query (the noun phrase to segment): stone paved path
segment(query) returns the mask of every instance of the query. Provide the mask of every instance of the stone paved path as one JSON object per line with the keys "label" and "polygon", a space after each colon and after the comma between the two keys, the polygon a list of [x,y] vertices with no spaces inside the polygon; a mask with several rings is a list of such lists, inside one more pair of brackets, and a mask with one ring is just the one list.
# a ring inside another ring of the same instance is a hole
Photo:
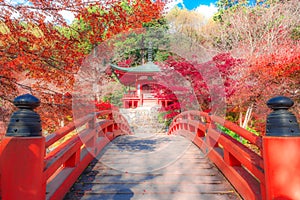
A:
{"label": "stone paved path", "polygon": [[78,199],[85,200],[106,200],[110,199],[115,200],[127,200],[131,199],[142,200],[189,200],[193,199],[216,200],[240,199],[237,193],[223,176],[211,162],[190,142],[179,136],[148,135],[140,136],[122,136],[116,139],[104,149],[101,155],[98,156],[84,172],[78,180],[73,186],[70,192],[66,195],[65,200],[74,200]]}

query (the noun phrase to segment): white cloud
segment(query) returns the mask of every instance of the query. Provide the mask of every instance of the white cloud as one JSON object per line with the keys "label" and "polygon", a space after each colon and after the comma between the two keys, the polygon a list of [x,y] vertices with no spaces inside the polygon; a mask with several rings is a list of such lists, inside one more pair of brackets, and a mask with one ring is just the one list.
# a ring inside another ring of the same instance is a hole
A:
{"label": "white cloud", "polygon": [[211,18],[216,12],[217,14],[218,9],[215,4],[211,3],[208,7],[208,5],[201,5],[195,9],[196,11],[200,13],[207,19]]}
{"label": "white cloud", "polygon": [[3,2],[5,2],[12,5],[32,5],[32,3],[30,1],[26,0],[6,0]]}
{"label": "white cloud", "polygon": [[73,13],[69,11],[63,10],[64,11],[59,11],[59,12],[67,22],[69,24],[71,24],[73,21],[75,17],[74,13]]}
{"label": "white cloud", "polygon": [[177,5],[181,5],[184,6],[183,1],[184,0],[171,0],[170,2],[169,0],[165,8],[165,12],[168,12]]}

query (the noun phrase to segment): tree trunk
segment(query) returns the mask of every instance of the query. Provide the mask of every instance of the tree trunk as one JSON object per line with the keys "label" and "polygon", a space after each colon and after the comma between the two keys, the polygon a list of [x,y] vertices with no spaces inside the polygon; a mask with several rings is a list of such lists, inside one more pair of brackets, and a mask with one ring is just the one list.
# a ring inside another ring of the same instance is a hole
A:
{"label": "tree trunk", "polygon": [[246,112],[245,118],[242,125],[242,128],[246,128],[247,127],[249,122],[251,118],[253,107],[253,102],[248,108]]}

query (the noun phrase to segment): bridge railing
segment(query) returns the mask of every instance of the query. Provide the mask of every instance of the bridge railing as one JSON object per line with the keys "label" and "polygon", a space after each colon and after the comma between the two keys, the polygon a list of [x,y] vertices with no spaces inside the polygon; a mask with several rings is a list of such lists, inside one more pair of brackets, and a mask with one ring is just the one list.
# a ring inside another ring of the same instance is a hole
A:
{"label": "bridge railing", "polygon": [[[15,136],[8,134],[3,139],[1,143],[1,195],[3,200],[26,199],[36,200],[45,199],[62,199],[83,171],[89,164],[110,141],[120,135],[132,133],[126,119],[119,112],[109,110],[90,114],[80,119],[73,122],[51,134],[45,137],[37,135]],[[26,124],[28,119],[20,119],[16,121]],[[15,130],[16,130],[14,125],[10,125]],[[11,119],[11,123],[16,119]]]}
{"label": "bridge railing", "polygon": [[257,149],[261,149],[262,142],[261,138],[246,130],[239,127],[233,123],[225,120],[217,116],[209,115],[208,113],[195,111],[188,111],[182,113],[175,117],[169,129],[169,134],[179,134],[192,140],[216,165],[224,174],[235,187],[240,194],[246,199],[260,199],[262,194],[265,190],[265,184],[263,170],[263,160],[260,154],[250,149],[246,146],[220,130],[220,125],[232,131],[252,143]]}
{"label": "bridge railing", "polygon": [[[300,185],[300,174],[299,170],[300,164],[300,159],[299,155],[300,147],[300,135],[299,126],[295,117],[289,117],[293,115],[286,110],[294,104],[284,97],[279,97],[273,101],[274,105],[268,104],[274,110],[269,116],[267,120],[267,134],[264,136],[258,136],[242,128],[235,124],[220,117],[197,111],[190,111],[184,112],[175,117],[169,129],[168,134],[177,134],[186,137],[195,143],[221,171],[236,189],[239,194],[245,199],[255,200],[264,199],[300,199],[300,195],[299,191]],[[242,143],[223,132],[221,126],[226,128],[248,141],[247,143]]]}

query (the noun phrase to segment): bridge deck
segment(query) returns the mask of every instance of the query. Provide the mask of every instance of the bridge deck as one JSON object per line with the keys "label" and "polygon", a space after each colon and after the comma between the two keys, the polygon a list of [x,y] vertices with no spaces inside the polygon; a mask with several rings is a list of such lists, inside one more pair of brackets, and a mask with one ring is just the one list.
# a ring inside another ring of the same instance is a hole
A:
{"label": "bridge deck", "polygon": [[213,163],[209,161],[201,151],[189,141],[179,136],[145,135],[143,136],[121,136],[116,139],[104,149],[101,155],[98,156],[84,172],[78,180],[73,186],[70,192],[66,195],[65,200],[86,199],[92,200],[97,199],[105,200],[106,199],[118,199],[123,200],[128,199],[167,200],[178,199],[182,200],[189,199],[216,199],[220,200],[235,199],[240,199],[238,194],[214,165]]}

